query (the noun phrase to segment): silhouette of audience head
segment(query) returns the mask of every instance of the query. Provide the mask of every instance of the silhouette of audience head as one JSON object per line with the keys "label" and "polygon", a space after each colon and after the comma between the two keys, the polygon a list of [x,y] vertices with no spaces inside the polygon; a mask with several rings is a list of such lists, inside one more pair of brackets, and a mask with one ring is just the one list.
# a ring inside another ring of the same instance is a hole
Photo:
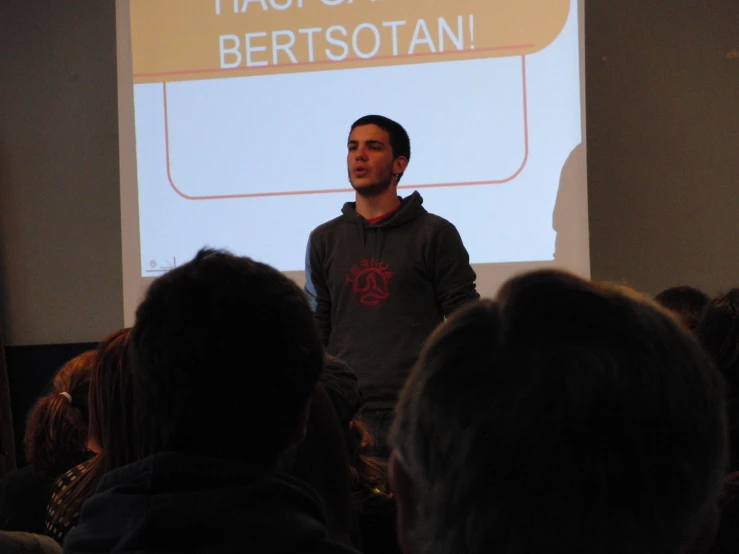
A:
{"label": "silhouette of audience head", "polygon": [[90,351],[77,356],[62,366],[53,379],[51,391],[39,399],[30,410],[27,422],[24,442],[26,459],[41,476],[53,478],[83,460],[88,450],[88,395],[91,370],[95,359],[95,351]]}
{"label": "silhouette of audience head", "polygon": [[389,491],[387,480],[387,460],[371,455],[377,448],[377,439],[371,432],[368,424],[362,420],[359,414],[363,405],[363,397],[356,376],[351,368],[337,356],[326,354],[326,370],[321,377],[323,388],[330,399],[336,413],[346,448],[354,489],[355,502],[360,506],[377,495],[387,496]]}
{"label": "silhouette of audience head", "polygon": [[348,428],[350,423],[356,416],[363,405],[364,401],[357,377],[353,370],[342,359],[327,353],[325,359],[325,370],[322,374],[320,380],[334,407],[342,427]]}
{"label": "silhouette of audience head", "polygon": [[704,347],[723,374],[732,393],[736,393],[739,389],[739,289],[733,289],[728,292],[717,296],[708,302],[699,324],[697,332]]}
{"label": "silhouette of audience head", "polygon": [[331,399],[322,385],[318,384],[312,394],[310,414],[307,423],[305,439],[283,460],[283,469],[313,487],[323,500],[327,516],[327,526],[329,538],[351,546],[357,531],[356,514],[352,501],[351,478],[349,461],[341,425]]}
{"label": "silhouette of audience head", "polygon": [[710,298],[703,292],[693,287],[687,286],[678,286],[669,288],[661,292],[655,297],[655,301],[679,317],[680,319],[689,330],[695,331],[703,311]]}
{"label": "silhouette of audience head", "polygon": [[298,286],[274,268],[224,251],[203,249],[189,262],[172,270],[153,282],[138,309],[130,341],[130,362],[134,393],[134,411],[141,444],[139,458],[163,451],[183,452],[248,463],[256,467],[272,468],[288,448],[302,439],[305,429],[309,400],[323,367],[323,349],[306,299]]}
{"label": "silhouette of audience head", "polygon": [[56,485],[47,517],[47,531],[54,529],[56,539],[62,539],[68,530],[76,523],[82,503],[93,494],[103,473],[135,461],[132,427],[132,415],[130,381],[127,374],[126,358],[130,329],[121,329],[110,334],[99,344],[89,382],[89,444],[95,455],[69,474],[74,474],[74,480],[64,478]]}
{"label": "silhouette of audience head", "polygon": [[111,333],[99,345],[97,358],[91,378],[89,403],[90,417],[90,443],[96,446],[101,455],[102,472],[106,472],[135,461],[135,435],[133,428],[132,395],[127,355],[131,329],[125,328]]}
{"label": "silhouette of audience head", "polygon": [[391,476],[398,504],[399,537],[404,553],[465,552],[469,554],[566,551],[571,553],[680,552],[708,528],[726,469],[727,447],[722,378],[705,353],[674,319],[652,302],[623,289],[588,282],[566,273],[539,270],[506,282],[495,300],[484,300],[465,307],[438,328],[429,339],[401,395],[391,435]]}
{"label": "silhouette of audience head", "polygon": [[730,430],[730,439],[731,457],[729,468],[731,472],[739,471],[739,289],[733,289],[710,300],[705,309],[697,328],[696,333],[705,349],[723,375],[727,384],[727,412]]}

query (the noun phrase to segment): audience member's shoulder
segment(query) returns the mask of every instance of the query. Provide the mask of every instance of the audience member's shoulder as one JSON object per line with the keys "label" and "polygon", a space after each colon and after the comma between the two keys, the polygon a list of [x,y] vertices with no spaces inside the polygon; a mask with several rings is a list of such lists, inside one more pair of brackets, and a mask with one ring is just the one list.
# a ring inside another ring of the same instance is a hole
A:
{"label": "audience member's shoulder", "polygon": [[0,531],[0,551],[4,554],[61,554],[62,548],[54,540],[49,537],[29,533],[19,532],[8,532]]}
{"label": "audience member's shoulder", "polygon": [[25,467],[11,472],[0,478],[0,530],[21,531],[40,533],[44,532],[44,523],[46,503],[53,480],[43,478],[30,466]]}
{"label": "audience member's shoulder", "polygon": [[315,552],[315,554],[360,554],[358,551],[350,547],[337,542],[327,540],[316,546],[316,550],[311,550],[311,552]]}
{"label": "audience member's shoulder", "polygon": [[[346,545],[326,539],[326,540],[310,542],[299,546],[292,552],[316,554],[361,554],[359,551]],[[249,551],[246,547],[247,543],[236,541],[236,542],[223,545],[212,546],[204,550],[198,551],[209,554],[240,554]],[[277,554],[283,552],[283,550],[270,550],[270,545],[264,544],[258,551],[262,554]]]}
{"label": "audience member's shoulder", "polygon": [[327,354],[325,368],[319,379],[320,384],[331,401],[341,423],[348,425],[350,421],[363,405],[363,397],[356,374],[347,364],[337,357]]}
{"label": "audience member's shoulder", "polygon": [[6,490],[18,488],[23,488],[37,484],[43,484],[51,480],[47,480],[38,475],[32,466],[28,465],[25,467],[9,472],[0,479],[0,490]]}

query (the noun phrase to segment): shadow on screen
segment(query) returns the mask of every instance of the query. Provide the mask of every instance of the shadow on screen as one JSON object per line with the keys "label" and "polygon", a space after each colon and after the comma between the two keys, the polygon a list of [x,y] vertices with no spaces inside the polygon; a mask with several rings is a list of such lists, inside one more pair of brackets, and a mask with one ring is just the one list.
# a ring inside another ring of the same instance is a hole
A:
{"label": "shadow on screen", "polygon": [[576,271],[587,271],[589,263],[586,255],[589,247],[589,242],[587,228],[587,218],[582,214],[587,214],[587,198],[585,181],[587,173],[586,156],[585,146],[581,142],[572,151],[566,160],[563,166],[552,219],[553,229],[556,233],[554,259],[555,265],[569,268]]}

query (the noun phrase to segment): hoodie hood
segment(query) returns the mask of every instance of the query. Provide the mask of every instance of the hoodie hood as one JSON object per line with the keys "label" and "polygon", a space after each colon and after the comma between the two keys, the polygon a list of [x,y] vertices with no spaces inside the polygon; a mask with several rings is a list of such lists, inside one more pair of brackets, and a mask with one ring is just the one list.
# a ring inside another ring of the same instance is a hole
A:
{"label": "hoodie hood", "polygon": [[376,223],[372,224],[356,212],[356,202],[346,202],[342,209],[343,216],[346,221],[370,228],[381,228],[388,229],[398,227],[423,215],[427,211],[422,206],[423,200],[420,194],[416,190],[412,194],[405,198],[398,197],[401,201],[401,206],[396,212]]}
{"label": "hoodie hood", "polygon": [[402,226],[427,213],[422,206],[423,200],[419,192],[415,191],[406,198],[399,197],[401,204],[399,209],[387,217],[375,223],[371,223],[356,212],[356,202],[346,202],[342,209],[342,219],[359,227],[360,242],[363,248],[367,243],[367,234],[369,230],[378,233],[374,255],[375,259],[381,259],[385,240],[384,231]]}
{"label": "hoodie hood", "polygon": [[266,472],[228,461],[170,452],[155,455],[106,474],[98,487],[97,493],[84,504],[78,526],[70,531],[64,545],[64,552],[233,552],[244,551],[266,553],[311,551],[312,552],[353,552],[327,540],[324,507],[316,492],[300,481],[278,472]]}

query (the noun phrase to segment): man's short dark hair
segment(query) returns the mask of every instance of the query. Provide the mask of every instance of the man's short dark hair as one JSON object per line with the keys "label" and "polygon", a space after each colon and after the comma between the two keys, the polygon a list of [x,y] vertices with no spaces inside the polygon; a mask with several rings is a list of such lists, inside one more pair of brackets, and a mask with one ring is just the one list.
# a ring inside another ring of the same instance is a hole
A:
{"label": "man's short dark hair", "polygon": [[696,341],[668,314],[650,301],[611,286],[590,283],[565,273],[541,270],[513,279],[504,286],[495,301],[472,302],[441,325],[429,339],[401,395],[390,440],[413,484],[416,509],[411,537],[419,554],[450,552],[497,552],[516,553],[566,551],[571,553],[678,552],[699,534],[719,494],[726,465],[727,448],[722,379]]}
{"label": "man's short dark hair", "polygon": [[[411,152],[410,138],[406,130],[397,122],[384,116],[378,115],[367,115],[360,118],[351,125],[350,134],[356,127],[368,125],[375,125],[388,133],[390,144],[394,159],[403,156],[410,162]],[[401,174],[397,181],[400,180]]]}
{"label": "man's short dark hair", "polygon": [[655,296],[655,301],[678,316],[681,320],[691,331],[695,330],[702,313],[709,300],[708,295],[696,288],[689,286],[677,286],[666,289]]}
{"label": "man's short dark hair", "polygon": [[203,249],[190,262],[167,273],[152,284],[138,309],[131,337],[131,361],[136,413],[140,427],[147,436],[142,456],[166,450],[178,451],[249,462],[254,465],[272,466],[294,439],[308,400],[323,367],[323,349],[312,319],[312,313],[300,288],[277,270],[267,265],[223,251]]}

